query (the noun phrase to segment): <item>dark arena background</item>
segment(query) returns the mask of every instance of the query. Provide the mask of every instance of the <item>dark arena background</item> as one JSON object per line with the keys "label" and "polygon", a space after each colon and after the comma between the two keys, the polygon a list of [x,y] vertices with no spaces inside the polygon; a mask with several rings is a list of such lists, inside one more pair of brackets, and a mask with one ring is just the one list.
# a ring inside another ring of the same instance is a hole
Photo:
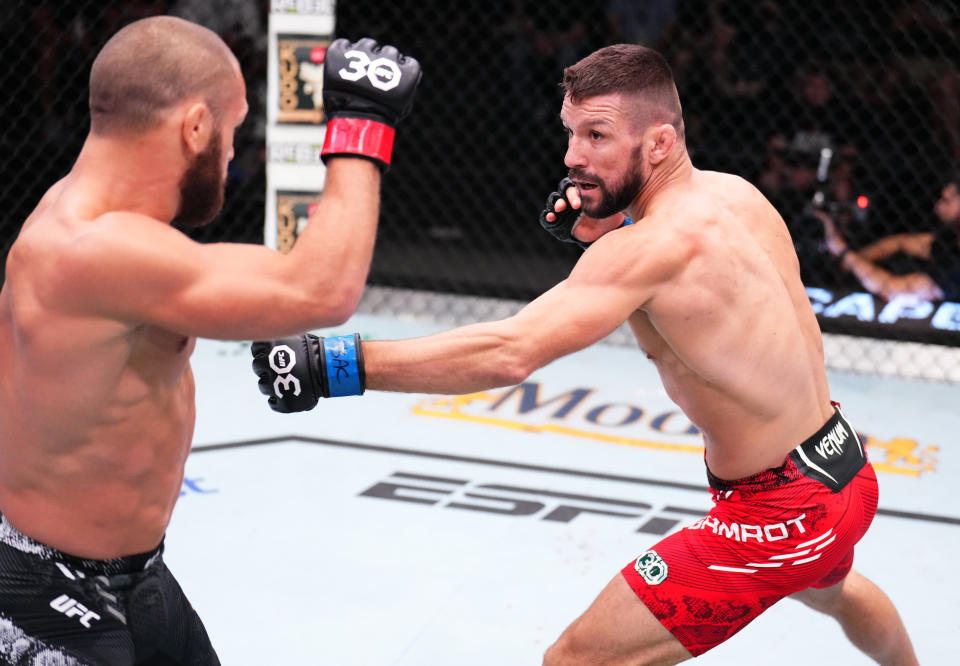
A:
{"label": "dark arena background", "polygon": [[[564,277],[580,251],[544,235],[535,221],[544,199],[562,175],[565,138],[558,119],[562,69],[605,43],[637,42],[662,50],[673,69],[684,107],[688,146],[696,167],[738,173],[761,189],[779,209],[795,241],[806,285],[825,332],[839,334],[828,342],[828,360],[834,367],[942,379],[960,378],[960,366],[948,348],[960,345],[960,219],[942,220],[935,212],[944,187],[960,178],[960,5],[950,0],[843,2],[815,0],[665,0],[639,3],[622,0],[460,0],[343,0],[335,4],[335,35],[354,39],[368,34],[420,59],[426,73],[414,112],[398,133],[394,165],[384,184],[381,229],[369,285],[383,288],[527,301]],[[103,42],[126,22],[163,12],[191,18],[218,31],[237,54],[247,80],[251,112],[237,139],[225,207],[218,222],[194,236],[201,241],[264,242],[268,29],[269,14],[331,8],[333,0],[130,0],[108,3],[79,0],[4,0],[0,36],[0,156],[0,237],[5,251],[42,192],[70,168],[88,128],[86,89],[90,64]],[[831,218],[853,251],[861,250],[884,279],[867,281],[843,267],[824,245],[824,216]],[[930,258],[870,248],[893,234],[934,234]],[[936,298],[919,297],[897,287],[904,277],[924,273],[940,288]],[[907,347],[871,343],[875,340],[909,341]]]}

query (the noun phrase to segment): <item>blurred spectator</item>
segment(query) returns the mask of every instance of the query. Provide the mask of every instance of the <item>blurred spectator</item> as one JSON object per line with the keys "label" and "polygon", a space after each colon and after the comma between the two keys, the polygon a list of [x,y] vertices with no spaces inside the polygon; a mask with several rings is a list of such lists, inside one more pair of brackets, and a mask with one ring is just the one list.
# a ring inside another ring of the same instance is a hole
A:
{"label": "blurred spectator", "polygon": [[[505,87],[510,98],[509,109],[519,109],[517,120],[534,126],[546,123],[552,128],[558,127],[556,120],[556,108],[558,101],[558,82],[565,68],[596,48],[609,42],[609,36],[604,33],[604,24],[588,19],[593,16],[604,16],[605,0],[587,0],[579,4],[575,12],[556,11],[556,7],[536,0],[507,0],[506,5],[493,26],[495,37],[503,53],[505,75],[496,85]],[[475,51],[477,46],[462,39],[462,32],[447,31],[447,38],[457,42],[457,48]],[[458,5],[450,5],[462,22],[468,20]]]}
{"label": "blurred spectator", "polygon": [[955,67],[960,59],[960,5],[954,0],[908,0],[901,5],[893,15],[891,35],[895,35],[895,48],[910,76],[924,87],[928,92],[932,108],[930,121],[943,135],[953,160],[960,158],[960,75]]}
{"label": "blurred spectator", "polygon": [[705,145],[711,132],[716,128],[709,118],[713,103],[712,74],[706,59],[709,30],[709,8],[707,0],[678,0],[675,19],[662,41],[662,52],[671,67],[684,111],[686,142],[688,150],[699,166],[703,167]]}
{"label": "blurred spectator", "polygon": [[610,43],[634,43],[658,49],[668,30],[672,26],[677,14],[677,7],[679,0],[648,0],[644,3],[633,0],[609,0],[607,11],[608,32],[610,37]]}
{"label": "blurred spectator", "polygon": [[220,34],[236,53],[237,51],[228,39],[236,41],[243,39],[249,40],[259,47],[265,47],[267,39],[266,25],[263,21],[262,4],[261,0],[176,0],[169,14],[203,25]]}
{"label": "blurred spectator", "polygon": [[676,19],[669,33],[662,41],[663,50],[672,68],[685,109],[688,148],[695,154],[698,167],[736,172],[752,180],[761,168],[760,159],[764,152],[763,141],[771,129],[781,124],[772,109],[782,104],[786,89],[785,82],[792,76],[794,59],[792,41],[783,37],[783,23],[778,3],[771,0],[746,3],[732,1],[708,2],[701,0],[679,0],[676,6]]}
{"label": "blurred spectator", "polygon": [[[940,224],[931,232],[897,234],[883,238],[859,250],[852,250],[827,211],[816,211],[815,215],[823,223],[827,249],[838,261],[841,267],[855,276],[867,290],[888,300],[905,295],[925,300],[945,300],[960,301],[960,171],[943,186],[939,199],[934,205],[934,212]],[[899,254],[921,261],[918,270],[899,275],[878,265]]]}
{"label": "blurred spectator", "polygon": [[818,282],[825,268],[830,268],[823,254],[823,236],[821,225],[811,217],[812,205],[816,197],[822,198],[825,205],[828,196],[832,196],[832,183],[824,184],[818,178],[819,157],[804,151],[791,151],[784,137],[774,133],[768,140],[768,155],[766,164],[757,181],[758,187],[783,217],[794,244],[799,259],[804,282]]}
{"label": "blurred spectator", "polygon": [[784,136],[790,152],[816,162],[823,148],[830,148],[836,153],[841,147],[852,143],[852,137],[857,135],[856,119],[852,118],[848,108],[838,94],[836,85],[827,67],[818,62],[809,62],[801,67],[796,73],[791,97],[779,105],[778,131]]}

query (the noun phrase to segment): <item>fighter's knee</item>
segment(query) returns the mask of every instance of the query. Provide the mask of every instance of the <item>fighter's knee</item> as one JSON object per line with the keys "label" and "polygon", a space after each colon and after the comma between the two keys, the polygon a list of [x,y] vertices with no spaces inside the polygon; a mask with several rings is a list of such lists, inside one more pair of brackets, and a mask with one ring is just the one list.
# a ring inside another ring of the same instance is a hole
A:
{"label": "fighter's knee", "polygon": [[839,585],[828,588],[808,588],[799,592],[792,594],[792,598],[803,603],[812,609],[825,614],[836,616],[841,610],[843,601]]}

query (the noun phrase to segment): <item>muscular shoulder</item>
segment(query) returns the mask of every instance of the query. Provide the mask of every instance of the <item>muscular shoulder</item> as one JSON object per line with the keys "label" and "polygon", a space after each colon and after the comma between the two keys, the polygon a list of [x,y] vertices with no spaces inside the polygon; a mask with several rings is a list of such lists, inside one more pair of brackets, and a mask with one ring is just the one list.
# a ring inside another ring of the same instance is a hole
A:
{"label": "muscular shoulder", "polygon": [[739,247],[750,248],[757,242],[766,252],[783,245],[792,246],[785,223],[773,205],[751,184],[738,176],[713,172],[697,172],[688,187],[674,189],[657,205],[656,214],[680,221],[686,232],[696,238],[698,247],[710,249],[711,244],[720,244],[711,249],[723,251],[725,247],[732,243]]}
{"label": "muscular shoulder", "polygon": [[120,261],[127,257],[131,260],[142,260],[143,254],[168,253],[171,244],[178,245],[187,238],[183,233],[164,222],[145,215],[129,212],[109,212],[85,223],[76,229],[70,254],[78,262]]}
{"label": "muscular shoulder", "polygon": [[111,212],[92,219],[87,219],[53,207],[47,210],[38,210],[25,226],[16,244],[22,252],[28,253],[37,258],[42,255],[54,256],[58,262],[87,258],[92,253],[116,251],[117,246],[141,237],[148,242],[157,236],[171,233],[182,235],[165,223],[141,214],[126,212]]}
{"label": "muscular shoulder", "polygon": [[597,277],[597,279],[639,281],[647,285],[677,282],[681,274],[697,275],[702,283],[724,273],[739,262],[754,261],[753,257],[772,254],[788,259],[793,247],[784,223],[774,208],[754,186],[737,176],[711,172],[696,172],[689,182],[662,192],[642,217],[632,225],[609,233],[597,241],[583,257],[572,277]]}
{"label": "muscular shoulder", "polygon": [[573,284],[599,284],[640,290],[646,295],[637,305],[641,304],[654,295],[658,287],[675,279],[696,256],[700,251],[701,242],[696,232],[680,220],[664,213],[653,213],[645,216],[634,224],[606,234],[593,244],[582,257],[568,279]]}
{"label": "muscular shoulder", "polygon": [[185,235],[161,221],[141,214],[126,212],[111,212],[93,219],[73,219],[65,217],[32,228],[28,253],[34,255],[35,261],[29,271],[37,297],[50,306],[66,310],[89,309],[89,299],[96,299],[98,294],[110,293],[125,283],[132,283],[150,279],[151,270],[174,264],[183,254],[183,243],[193,243]]}
{"label": "muscular shoulder", "polygon": [[721,215],[730,212],[748,214],[759,209],[768,210],[770,205],[756,187],[741,177],[730,174],[706,171],[697,171],[686,186],[670,189],[658,204],[656,210],[662,214],[681,217],[691,224],[702,222],[706,223],[716,219]]}

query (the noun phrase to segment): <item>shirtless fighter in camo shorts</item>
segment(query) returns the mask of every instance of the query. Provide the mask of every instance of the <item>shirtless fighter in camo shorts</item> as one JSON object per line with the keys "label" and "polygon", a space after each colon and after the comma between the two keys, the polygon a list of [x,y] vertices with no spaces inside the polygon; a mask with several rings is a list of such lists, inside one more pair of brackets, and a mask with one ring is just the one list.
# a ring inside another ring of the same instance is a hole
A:
{"label": "shirtless fighter in camo shorts", "polygon": [[95,60],[90,77],[91,130],[72,170],[48,191],[23,226],[9,254],[5,284],[0,295],[0,664],[19,666],[127,666],[133,664],[210,666],[219,662],[202,623],[163,561],[163,537],[180,490],[195,423],[194,382],[189,361],[197,336],[231,340],[290,333],[343,321],[353,312],[365,283],[377,228],[381,171],[390,161],[395,123],[409,111],[420,75],[418,62],[370,40],[332,42],[325,58],[324,105],[328,123],[322,155],[328,166],[324,193],[294,249],[286,256],[261,246],[228,243],[198,244],[170,223],[195,226],[211,221],[220,211],[235,129],[247,114],[244,81],[236,58],[215,32],[173,17],[153,17],[127,25],[109,40]]}
{"label": "shirtless fighter in camo shorts", "polygon": [[[320,397],[374,390],[461,394],[520,383],[535,369],[603,339],[626,321],[660,374],[666,391],[704,435],[706,466],[715,504],[707,517],[669,536],[628,564],[546,653],[545,664],[671,664],[703,653],[730,637],[779,600],[790,595],[837,619],[853,644],[883,664],[916,664],[910,640],[894,606],[875,585],[851,569],[854,546],[871,523],[877,504],[877,481],[856,432],[830,399],[819,328],[801,281],[797,257],[782,218],[754,187],[736,176],[694,169],[686,150],[680,102],[669,68],[660,55],[639,45],[604,47],[565,70],[561,119],[569,137],[565,160],[569,176],[549,198],[540,223],[558,238],[589,245],[568,278],[506,320],[471,325],[416,340],[364,342],[350,338],[332,341],[305,336],[254,344],[254,368],[274,410],[308,410]],[[288,390],[293,378],[311,389],[309,397]]]}

